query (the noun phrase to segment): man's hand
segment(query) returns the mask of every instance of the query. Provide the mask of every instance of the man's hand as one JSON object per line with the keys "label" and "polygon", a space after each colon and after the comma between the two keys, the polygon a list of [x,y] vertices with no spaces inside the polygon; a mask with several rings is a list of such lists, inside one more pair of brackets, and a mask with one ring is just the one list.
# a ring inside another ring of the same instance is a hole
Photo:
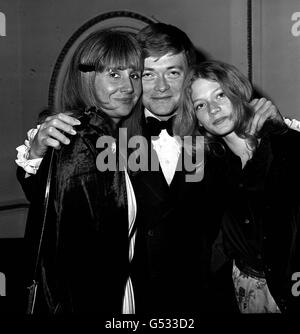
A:
{"label": "man's hand", "polygon": [[42,158],[50,146],[58,150],[61,146],[61,144],[68,145],[70,142],[69,138],[63,134],[63,132],[67,133],[71,135],[75,135],[76,131],[72,127],[80,124],[80,121],[73,117],[63,113],[60,113],[55,115],[47,117],[41,125],[32,142],[29,154],[29,159]]}
{"label": "man's hand", "polygon": [[262,99],[253,99],[250,103],[250,104],[253,108],[255,112],[255,115],[252,121],[251,127],[250,130],[250,134],[253,135],[261,130],[266,120],[273,120],[276,122],[284,123],[284,120],[282,116],[279,112],[275,105],[270,101],[265,98],[260,98]]}

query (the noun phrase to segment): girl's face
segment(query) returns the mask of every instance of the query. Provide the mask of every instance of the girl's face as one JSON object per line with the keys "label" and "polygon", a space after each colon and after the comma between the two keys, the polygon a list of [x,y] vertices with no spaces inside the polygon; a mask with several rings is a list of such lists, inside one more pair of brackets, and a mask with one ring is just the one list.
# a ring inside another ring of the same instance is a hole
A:
{"label": "girl's face", "polygon": [[111,117],[114,122],[118,123],[120,119],[127,116],[132,110],[141,94],[141,72],[130,68],[122,70],[118,69],[107,69],[102,72],[97,72],[95,79],[95,87],[97,96],[101,104],[102,111],[104,111],[107,115]]}
{"label": "girl's face", "polygon": [[191,87],[192,92],[191,96],[195,113],[198,120],[199,126],[203,126],[209,133],[221,136],[225,136],[234,131],[234,108],[230,100],[225,94],[217,81],[200,78],[194,81]]}

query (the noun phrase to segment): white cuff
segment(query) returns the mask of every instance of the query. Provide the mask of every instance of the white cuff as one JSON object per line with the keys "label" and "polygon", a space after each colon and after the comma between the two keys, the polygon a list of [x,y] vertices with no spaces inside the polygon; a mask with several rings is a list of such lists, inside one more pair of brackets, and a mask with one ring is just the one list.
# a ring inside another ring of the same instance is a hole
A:
{"label": "white cuff", "polygon": [[284,119],[285,123],[289,126],[288,127],[299,132],[300,132],[300,121],[299,121],[295,119],[289,120],[291,119],[285,118]]}
{"label": "white cuff", "polygon": [[43,158],[29,159],[28,159],[32,141],[38,130],[40,126],[39,124],[36,129],[30,129],[27,134],[27,138],[24,143],[24,144],[16,148],[17,152],[17,159],[15,160],[16,164],[24,169],[27,173],[32,174],[36,174],[37,171],[41,163],[42,159]]}

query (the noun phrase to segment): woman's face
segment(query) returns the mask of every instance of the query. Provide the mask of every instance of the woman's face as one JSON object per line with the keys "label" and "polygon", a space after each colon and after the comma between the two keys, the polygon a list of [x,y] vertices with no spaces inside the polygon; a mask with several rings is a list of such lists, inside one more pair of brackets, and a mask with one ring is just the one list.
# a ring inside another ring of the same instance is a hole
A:
{"label": "woman's face", "polygon": [[230,133],[234,130],[234,109],[232,103],[223,91],[220,85],[217,81],[200,78],[194,81],[191,87],[192,92],[191,96],[195,113],[198,120],[199,126],[203,126],[209,133],[216,135],[224,136]]}
{"label": "woman's face", "polygon": [[128,115],[137,102],[141,92],[141,71],[137,71],[131,68],[128,68],[123,70],[117,69],[107,69],[102,72],[97,72],[95,79],[95,87],[97,96],[101,104],[101,108],[107,115],[111,117],[114,122],[118,123],[120,119]]}

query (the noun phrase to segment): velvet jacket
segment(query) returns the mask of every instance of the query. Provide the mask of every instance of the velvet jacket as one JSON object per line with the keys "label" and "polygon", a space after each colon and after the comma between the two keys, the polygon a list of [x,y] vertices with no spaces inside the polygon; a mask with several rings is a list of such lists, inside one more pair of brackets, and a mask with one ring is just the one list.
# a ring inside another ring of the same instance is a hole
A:
{"label": "velvet jacket", "polygon": [[[52,167],[52,175],[49,204],[44,238],[41,253],[41,261],[38,267],[38,278],[39,284],[36,312],[62,313],[77,312],[98,312],[110,314],[121,314],[124,290],[129,271],[128,254],[128,219],[126,195],[125,176],[123,172],[113,171],[100,172],[97,168],[96,163],[97,155],[101,152],[96,147],[97,139],[103,135],[112,135],[113,131],[106,116],[93,113],[83,122],[81,128],[77,128],[77,135],[71,138],[71,143],[54,152],[54,159]],[[25,235],[27,247],[27,283],[32,278],[40,233],[42,220],[45,185],[49,164],[49,151],[41,165],[36,176],[29,181],[31,184],[26,185],[26,179],[22,181],[25,193],[30,194],[31,203]],[[33,181],[36,187],[33,192]]]}
{"label": "velvet jacket", "polygon": [[238,260],[241,266],[247,265],[258,271],[264,271],[266,276],[268,285],[271,293],[282,312],[300,312],[300,234],[299,230],[300,224],[300,133],[293,130],[288,130],[282,135],[270,135],[263,138],[260,145],[252,158],[242,170],[240,159],[228,150],[227,158],[231,176],[226,179],[232,181],[231,191],[227,196],[231,199],[223,223],[223,233],[226,253],[229,257]]}

